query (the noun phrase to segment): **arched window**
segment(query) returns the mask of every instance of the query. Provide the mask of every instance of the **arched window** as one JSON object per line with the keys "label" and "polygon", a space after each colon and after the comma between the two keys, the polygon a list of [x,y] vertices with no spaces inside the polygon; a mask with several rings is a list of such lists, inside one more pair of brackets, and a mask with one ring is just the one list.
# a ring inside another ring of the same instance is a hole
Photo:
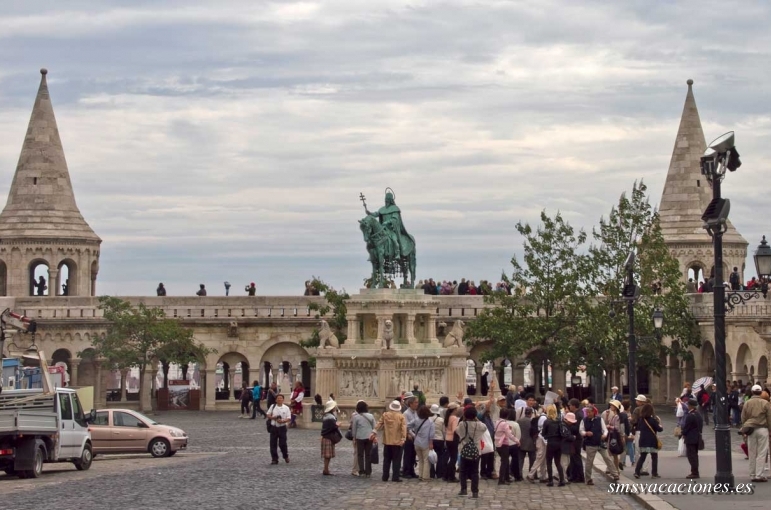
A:
{"label": "arched window", "polygon": [[49,272],[49,265],[45,260],[37,259],[32,262],[29,267],[29,280],[30,284],[29,291],[31,296],[48,296],[49,294],[50,281]]}

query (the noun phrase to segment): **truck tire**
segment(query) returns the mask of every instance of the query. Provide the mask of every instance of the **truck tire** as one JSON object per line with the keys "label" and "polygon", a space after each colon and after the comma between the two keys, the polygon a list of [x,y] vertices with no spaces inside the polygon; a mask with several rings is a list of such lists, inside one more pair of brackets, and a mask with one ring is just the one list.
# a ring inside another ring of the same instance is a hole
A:
{"label": "truck tire", "polygon": [[170,452],[170,446],[167,440],[162,438],[155,438],[150,442],[148,449],[152,456],[157,458],[169,456]]}
{"label": "truck tire", "polygon": [[83,471],[88,470],[91,466],[93,459],[92,447],[90,443],[86,443],[83,449],[80,459],[73,461],[73,463],[77,470]]}
{"label": "truck tire", "polygon": [[43,469],[44,458],[45,458],[44,446],[38,444],[35,448],[34,460],[33,465],[33,469],[24,471],[25,478],[38,478],[42,475]]}

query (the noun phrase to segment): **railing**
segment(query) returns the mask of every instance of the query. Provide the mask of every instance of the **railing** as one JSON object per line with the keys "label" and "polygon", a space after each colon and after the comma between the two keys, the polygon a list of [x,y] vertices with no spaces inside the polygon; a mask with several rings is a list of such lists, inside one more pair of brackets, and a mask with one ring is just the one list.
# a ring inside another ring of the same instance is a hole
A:
{"label": "railing", "polygon": [[[309,308],[311,303],[324,304],[324,299],[320,297],[268,297],[239,297],[125,297],[121,298],[135,305],[142,303],[149,307],[157,307],[163,310],[167,317],[173,318],[207,320],[252,320],[256,319],[271,320],[315,320],[317,312]],[[98,306],[98,298],[56,297],[27,297],[14,299],[13,309],[33,319],[79,320],[98,320],[103,318],[103,312]],[[436,310],[439,319],[460,320],[473,319],[487,306],[481,296],[433,296],[440,303]]]}

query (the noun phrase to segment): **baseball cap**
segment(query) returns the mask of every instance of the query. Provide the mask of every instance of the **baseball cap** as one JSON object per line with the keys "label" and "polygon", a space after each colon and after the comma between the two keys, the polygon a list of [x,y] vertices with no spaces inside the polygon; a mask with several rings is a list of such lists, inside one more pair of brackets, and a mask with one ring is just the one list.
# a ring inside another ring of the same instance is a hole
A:
{"label": "baseball cap", "polygon": [[758,391],[758,392],[763,391],[761,386],[757,384],[756,384],[752,386],[751,391],[755,392]]}

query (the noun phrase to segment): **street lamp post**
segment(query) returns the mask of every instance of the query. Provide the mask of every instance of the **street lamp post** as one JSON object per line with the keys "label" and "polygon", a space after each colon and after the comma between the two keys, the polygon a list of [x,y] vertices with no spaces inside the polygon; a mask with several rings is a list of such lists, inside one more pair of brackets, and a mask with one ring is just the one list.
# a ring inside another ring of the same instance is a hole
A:
{"label": "street lamp post", "polygon": [[730,202],[721,196],[721,182],[727,170],[734,171],[741,165],[739,154],[734,145],[734,132],[729,132],[714,140],[701,158],[701,172],[712,186],[713,198],[703,216],[704,226],[713,239],[714,259],[714,278],[713,293],[714,325],[717,398],[717,419],[715,428],[716,448],[716,468],[715,483],[734,487],[734,477],[732,471],[730,428],[728,417],[726,375],[726,341],[725,323],[726,303],[723,276],[723,254],[722,237],[727,228],[727,219],[730,208]]}

